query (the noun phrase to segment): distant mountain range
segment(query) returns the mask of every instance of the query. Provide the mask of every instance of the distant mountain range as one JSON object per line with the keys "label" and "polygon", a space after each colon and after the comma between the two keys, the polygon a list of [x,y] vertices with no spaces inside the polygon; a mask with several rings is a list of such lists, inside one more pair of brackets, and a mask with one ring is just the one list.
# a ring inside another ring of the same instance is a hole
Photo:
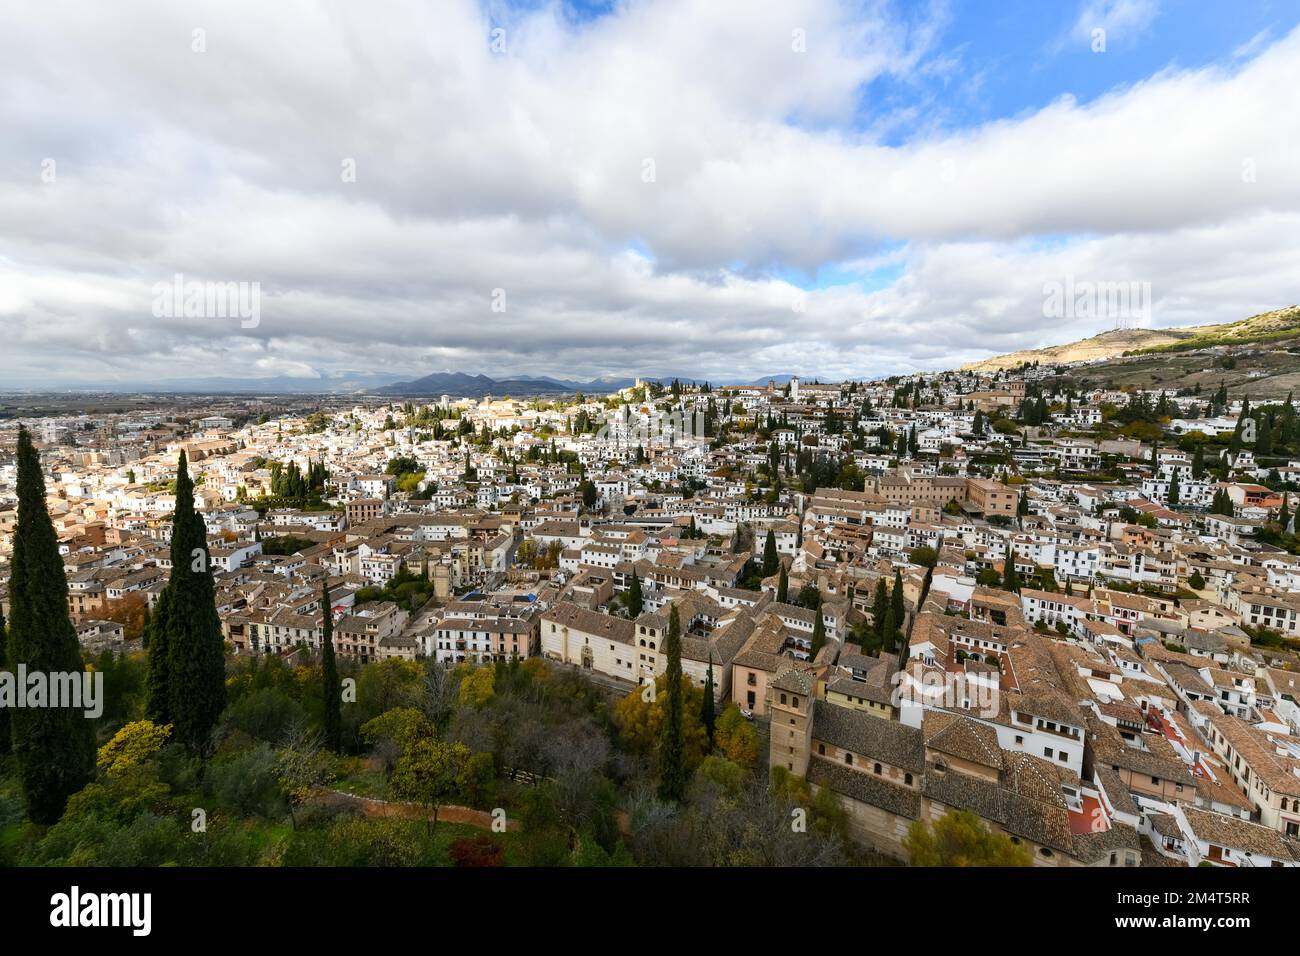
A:
{"label": "distant mountain range", "polygon": [[[609,376],[585,381],[561,379],[545,376],[523,376],[494,378],[487,375],[445,371],[437,372],[409,381],[393,381],[393,376],[361,371],[350,370],[322,374],[318,377],[275,376],[260,378],[211,377],[131,382],[89,382],[55,388],[54,392],[85,392],[119,394],[143,393],[148,394],[276,395],[281,394],[373,394],[397,396],[442,396],[463,397],[560,395],[576,393],[605,394],[633,386],[636,378]],[[770,380],[782,386],[791,380],[789,373],[759,377],[751,382],[721,381],[713,384],[766,386]],[[42,393],[52,390],[29,384],[12,390],[23,393]],[[673,380],[673,375],[656,378],[644,377],[643,381],[657,381],[665,386]],[[684,384],[699,381],[688,376],[677,376]]]}
{"label": "distant mountain range", "polygon": [[[637,379],[608,377],[585,381],[563,380],[544,376],[524,378],[494,379],[482,374],[473,375],[464,373],[437,372],[412,381],[395,383],[374,390],[380,394],[399,395],[443,395],[471,397],[564,394],[578,392],[602,394],[633,386]],[[766,376],[749,383],[725,382],[715,383],[726,385],[745,384],[765,387],[770,380],[784,386],[793,377],[788,374]],[[643,382],[656,382],[666,385],[674,379],[671,375],[656,378],[642,377]],[[689,383],[696,380],[685,376],[678,376],[682,382]]]}
{"label": "distant mountain range", "polygon": [[390,384],[373,390],[380,394],[399,395],[449,395],[455,397],[514,396],[587,392],[605,393],[635,385],[635,379],[602,378],[586,382],[556,379],[548,377],[495,379],[482,374],[471,374],[451,372],[435,372],[415,380]]}

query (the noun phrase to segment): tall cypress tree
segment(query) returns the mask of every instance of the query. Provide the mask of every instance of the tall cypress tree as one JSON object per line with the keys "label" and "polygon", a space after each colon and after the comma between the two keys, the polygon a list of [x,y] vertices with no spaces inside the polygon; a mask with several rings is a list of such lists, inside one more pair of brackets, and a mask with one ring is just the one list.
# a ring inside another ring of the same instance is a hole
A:
{"label": "tall cypress tree", "polygon": [[1020,584],[1018,574],[1015,565],[1015,555],[1010,543],[1008,543],[1004,559],[1004,587],[1006,591],[1018,593],[1020,589]]}
{"label": "tall cypress tree", "polygon": [[146,625],[143,638],[147,653],[147,696],[145,712],[148,719],[158,725],[171,724],[171,698],[169,674],[168,633],[172,590],[169,585],[162,590]]}
{"label": "tall cypress tree", "polygon": [[711,653],[710,654],[701,710],[701,721],[706,731],[709,750],[712,751],[715,739],[716,718],[715,689]]}
{"label": "tall cypress tree", "polygon": [[[0,707],[0,755],[5,755],[10,753],[12,749],[12,734],[8,709]],[[5,648],[7,639],[6,634],[6,623],[3,609],[0,607],[0,672],[6,670],[5,660],[6,662]]]}
{"label": "tall cypress tree", "polygon": [[890,608],[893,614],[895,628],[899,629],[903,627],[905,619],[905,607],[901,571],[896,568],[893,585],[890,595]]}
{"label": "tall cypress tree", "polygon": [[780,569],[776,600],[781,603],[788,603],[788,573],[783,563]]}
{"label": "tall cypress tree", "polygon": [[642,613],[644,606],[642,587],[639,577],[634,569],[631,581],[628,588],[627,597],[627,608],[630,617],[636,618]]}
{"label": "tall cypress tree", "polygon": [[891,652],[895,650],[895,640],[898,628],[894,608],[892,602],[887,608],[881,625],[882,645],[883,650]]}
{"label": "tall cypress tree", "polygon": [[685,795],[686,776],[684,745],[680,623],[675,603],[670,610],[667,635],[663,647],[667,660],[665,675],[666,683],[665,711],[658,755],[659,797],[666,801],[680,802]]}
{"label": "tall cypress tree", "polygon": [[206,754],[211,732],[226,704],[224,649],[207,544],[205,523],[194,507],[193,486],[184,451],[179,456],[176,498],[172,535],[172,570],[167,590],[171,592],[166,624],[167,666],[170,718],[175,728],[175,736],[191,753]]}
{"label": "tall cypress tree", "polygon": [[[84,669],[79,643],[69,615],[67,581],[45,497],[45,485],[38,456],[27,428],[20,428],[17,445],[18,517],[13,539],[10,585],[11,620],[8,631],[8,658],[13,669],[25,664],[29,673],[42,672],[49,678],[58,673],[81,675]],[[36,823],[52,824],[62,816],[68,798],[93,778],[96,752],[93,727],[80,708],[45,706],[14,709],[10,717],[13,750],[16,754],[29,817]]]}
{"label": "tall cypress tree", "polygon": [[1243,432],[1246,420],[1250,417],[1250,405],[1248,397],[1243,398],[1241,409],[1235,426],[1234,431],[1229,443],[1229,451],[1234,453],[1240,450],[1243,442]]}
{"label": "tall cypress tree", "polygon": [[769,530],[766,538],[762,562],[762,575],[767,577],[777,572],[779,565],[779,560],[775,538],[773,530]]}
{"label": "tall cypress tree", "polygon": [[332,617],[332,609],[327,576],[323,580],[322,608],[323,612],[322,655],[322,669],[324,704],[324,725],[326,744],[337,753],[341,745],[341,686],[332,639],[333,624]]}
{"label": "tall cypress tree", "polygon": [[872,612],[873,626],[877,639],[883,642],[886,638],[885,629],[885,619],[889,606],[889,594],[885,580],[882,575],[878,580],[873,599]]}
{"label": "tall cypress tree", "polygon": [[820,607],[814,610],[815,617],[814,626],[812,637],[811,656],[814,660],[821,649],[825,644],[826,636],[823,616]]}

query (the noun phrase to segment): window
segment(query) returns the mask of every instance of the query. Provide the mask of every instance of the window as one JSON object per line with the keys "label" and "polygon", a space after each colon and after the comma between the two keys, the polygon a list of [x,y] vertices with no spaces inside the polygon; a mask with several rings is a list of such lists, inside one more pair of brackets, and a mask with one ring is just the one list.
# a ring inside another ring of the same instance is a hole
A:
{"label": "window", "polygon": [[907,773],[905,776],[905,784],[910,786],[913,782],[913,777],[911,773]]}
{"label": "window", "polygon": [[876,775],[882,775],[882,765],[878,762],[874,764],[873,770]]}
{"label": "window", "polygon": [[848,765],[853,765],[853,757],[852,753],[845,753],[845,763]]}
{"label": "window", "polygon": [[818,748],[818,754],[824,756],[825,754],[825,745],[819,743]]}

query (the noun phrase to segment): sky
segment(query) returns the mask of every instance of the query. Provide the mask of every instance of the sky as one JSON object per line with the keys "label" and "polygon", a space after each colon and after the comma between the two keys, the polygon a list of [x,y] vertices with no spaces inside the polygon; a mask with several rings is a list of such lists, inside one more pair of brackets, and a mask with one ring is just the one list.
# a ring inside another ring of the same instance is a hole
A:
{"label": "sky", "polygon": [[[743,382],[785,372],[830,380],[948,368],[986,356],[1079,339],[1127,322],[1160,327],[1232,321],[1300,301],[1300,2],[1156,0],[573,0],[390,2],[15,2],[0,8],[0,390],[229,378],[317,380],[404,379],[442,370],[582,379],[647,375]],[[1144,291],[1137,315],[1050,306],[1049,288],[1117,285]],[[250,308],[239,314],[215,300],[184,305],[192,289],[236,289]]]}

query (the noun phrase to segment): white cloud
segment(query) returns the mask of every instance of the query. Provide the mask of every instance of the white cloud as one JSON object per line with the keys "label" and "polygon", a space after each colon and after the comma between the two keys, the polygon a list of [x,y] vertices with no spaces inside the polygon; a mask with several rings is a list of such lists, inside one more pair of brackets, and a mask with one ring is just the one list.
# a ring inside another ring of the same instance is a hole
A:
{"label": "white cloud", "polygon": [[[891,125],[863,92],[873,78],[930,69],[942,10],[910,30],[892,20],[887,6],[824,2],[634,2],[593,23],[573,27],[551,9],[504,17],[508,52],[493,55],[481,10],[467,0],[405,5],[380,19],[350,5],[219,3],[162,9],[129,1],[108,8],[57,3],[0,12],[0,328],[9,345],[0,362],[9,382],[100,381],[181,375],[317,375],[333,369],[391,370],[395,377],[442,368],[582,377],[615,371],[740,377],[784,370],[839,376],[938,365],[1098,330],[1042,321],[1041,284],[1068,274],[1152,282],[1158,324],[1228,320],[1300,299],[1300,116],[1291,100],[1300,83],[1300,31],[1265,44],[1228,68],[1168,71],[1084,105],[1065,97],[1030,115],[890,147],[866,131]],[[260,282],[261,325],[242,330],[237,320],[162,320],[151,316],[149,288],[178,272],[197,280]],[[897,281],[870,293],[852,285],[810,292],[804,314],[790,308],[797,289],[771,276],[843,263],[901,268]],[[1137,4],[1108,3],[1102,12],[1123,29],[1138,30]],[[207,53],[191,52],[193,28],[206,29]],[[56,159],[57,180],[41,182],[42,159]],[[493,289],[505,289],[506,312],[491,311]],[[791,50],[793,30],[803,29],[808,52]],[[355,160],[356,182],[340,178],[346,159]],[[643,182],[644,160],[654,159],[655,182]]]}

